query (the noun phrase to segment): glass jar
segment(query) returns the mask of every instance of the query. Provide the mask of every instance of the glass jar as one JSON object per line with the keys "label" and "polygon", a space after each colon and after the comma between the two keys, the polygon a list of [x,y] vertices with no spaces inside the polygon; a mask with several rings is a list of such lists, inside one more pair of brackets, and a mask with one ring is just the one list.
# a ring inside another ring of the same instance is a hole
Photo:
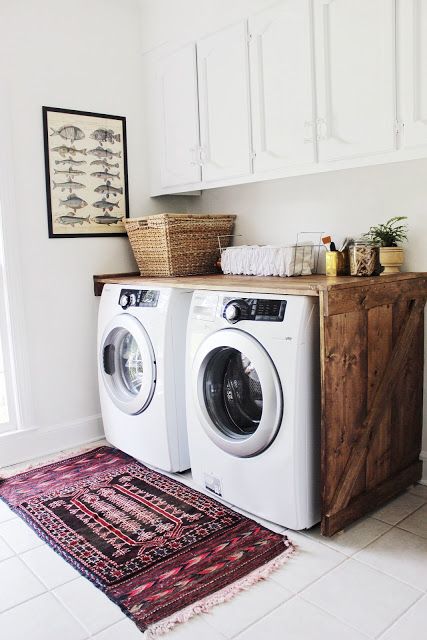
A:
{"label": "glass jar", "polygon": [[359,240],[352,243],[349,247],[350,274],[353,276],[373,276],[378,269],[379,261],[379,247],[375,244],[367,240]]}

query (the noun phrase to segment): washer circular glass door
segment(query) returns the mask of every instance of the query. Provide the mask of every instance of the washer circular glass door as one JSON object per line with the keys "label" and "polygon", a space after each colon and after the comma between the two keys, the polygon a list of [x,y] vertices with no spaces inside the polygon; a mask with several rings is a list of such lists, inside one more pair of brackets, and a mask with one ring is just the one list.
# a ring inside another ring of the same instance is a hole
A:
{"label": "washer circular glass door", "polygon": [[275,366],[267,352],[255,338],[245,332],[235,329],[226,329],[218,331],[207,338],[198,349],[193,364],[193,392],[202,426],[210,439],[223,450],[238,457],[249,457],[258,454],[267,448],[274,438],[280,426],[283,410],[283,395],[278,375]]}
{"label": "washer circular glass door", "polygon": [[153,397],[156,380],[156,367],[154,353],[148,334],[140,322],[130,314],[120,314],[111,321],[104,332],[99,355],[103,381],[107,392],[114,404],[123,412],[131,415],[140,413],[146,409]]}

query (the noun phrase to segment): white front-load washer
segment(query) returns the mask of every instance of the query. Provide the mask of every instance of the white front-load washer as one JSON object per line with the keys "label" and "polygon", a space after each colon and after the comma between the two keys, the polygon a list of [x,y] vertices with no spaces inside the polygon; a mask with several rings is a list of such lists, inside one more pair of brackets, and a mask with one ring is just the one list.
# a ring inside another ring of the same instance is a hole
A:
{"label": "white front-load washer", "polygon": [[319,476],[320,456],[320,418],[319,325],[318,302],[315,297],[196,291],[193,295],[187,334],[187,416],[191,466],[194,481],[203,489],[212,491],[226,501],[253,514],[292,529],[309,528],[319,520],[320,500]]}
{"label": "white front-load washer", "polygon": [[98,369],[101,410],[106,438],[111,444],[141,461],[165,471],[181,471],[189,468],[189,460],[185,408],[185,352],[186,326],[192,292],[184,289],[176,289],[146,285],[142,282],[138,285],[106,284],[103,289],[100,303],[98,325]]}

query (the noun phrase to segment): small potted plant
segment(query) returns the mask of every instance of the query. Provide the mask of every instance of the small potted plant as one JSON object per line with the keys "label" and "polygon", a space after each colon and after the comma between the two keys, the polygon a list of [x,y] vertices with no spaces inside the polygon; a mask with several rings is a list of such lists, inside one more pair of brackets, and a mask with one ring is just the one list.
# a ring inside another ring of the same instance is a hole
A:
{"label": "small potted plant", "polygon": [[407,216],[394,216],[385,223],[377,225],[370,228],[368,233],[364,234],[372,243],[380,247],[379,254],[381,266],[383,267],[382,275],[400,272],[400,268],[404,261],[404,253],[403,248],[397,245],[407,240],[407,236],[408,228],[406,224],[402,224],[402,221],[406,220]]}

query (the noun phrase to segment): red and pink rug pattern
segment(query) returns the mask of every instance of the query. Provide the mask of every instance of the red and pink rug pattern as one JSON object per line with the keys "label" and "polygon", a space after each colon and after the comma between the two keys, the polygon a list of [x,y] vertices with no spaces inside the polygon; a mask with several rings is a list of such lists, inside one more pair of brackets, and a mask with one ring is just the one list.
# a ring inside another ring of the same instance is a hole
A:
{"label": "red and pink rug pattern", "polygon": [[149,629],[152,635],[157,635],[217,603],[230,599],[235,593],[268,576],[271,571],[282,564],[295,548],[285,536],[274,533],[222,504],[158,472],[151,470],[120,451],[109,447],[100,447],[86,453],[13,476],[0,482],[0,496],[40,537],[98,587],[128,615],[143,632]]}

